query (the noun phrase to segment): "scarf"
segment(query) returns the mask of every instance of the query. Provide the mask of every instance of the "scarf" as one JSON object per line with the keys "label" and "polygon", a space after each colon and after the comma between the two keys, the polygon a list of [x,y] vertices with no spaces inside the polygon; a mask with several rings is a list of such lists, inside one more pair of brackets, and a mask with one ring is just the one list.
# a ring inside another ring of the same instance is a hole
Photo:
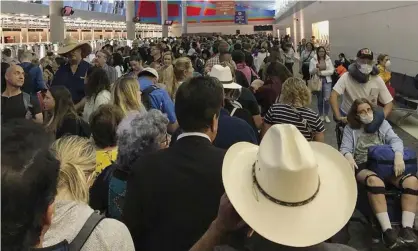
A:
{"label": "scarf", "polygon": [[[348,71],[351,76],[358,82],[362,84],[364,84],[368,82],[369,80],[369,75],[364,74],[359,70],[359,66],[357,63],[353,63],[348,67]],[[370,74],[371,75],[373,76],[378,75],[379,71],[376,66],[373,66],[373,68]]]}

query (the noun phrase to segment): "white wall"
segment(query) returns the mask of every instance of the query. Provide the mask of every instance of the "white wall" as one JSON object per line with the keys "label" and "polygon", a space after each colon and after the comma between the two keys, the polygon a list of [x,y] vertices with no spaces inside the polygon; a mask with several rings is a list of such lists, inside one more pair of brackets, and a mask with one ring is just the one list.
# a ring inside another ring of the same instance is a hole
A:
{"label": "white wall", "polygon": [[391,58],[393,71],[415,76],[418,72],[418,2],[406,1],[379,2],[371,1],[360,1],[356,2],[348,1],[318,1],[286,18],[277,22],[278,27],[281,32],[287,27],[291,27],[292,35],[298,42],[302,38],[310,38],[312,34],[312,23],[329,20],[329,32],[331,47],[331,56],[335,59],[338,54],[342,52],[351,58],[354,57],[358,50],[365,47],[369,48],[374,52],[376,56],[381,53],[389,54]]}
{"label": "white wall", "polygon": [[[188,24],[187,29],[187,33],[221,33],[224,35],[229,35],[236,34],[236,30],[240,30],[240,34],[254,34],[254,26],[257,25],[268,25],[266,24],[272,25],[272,22],[256,22],[258,23],[253,23],[246,25],[240,25],[232,23],[224,24],[212,23],[208,23]],[[172,29],[173,35],[177,36],[181,36],[182,31],[180,26],[173,26]],[[273,25],[273,30],[275,30],[275,25]]]}

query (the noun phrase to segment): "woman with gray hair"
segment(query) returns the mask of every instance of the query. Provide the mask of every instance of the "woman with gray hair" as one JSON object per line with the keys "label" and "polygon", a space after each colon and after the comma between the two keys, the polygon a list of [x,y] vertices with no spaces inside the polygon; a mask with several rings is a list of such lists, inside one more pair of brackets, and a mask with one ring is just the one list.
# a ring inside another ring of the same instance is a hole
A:
{"label": "woman with gray hair", "polygon": [[90,206],[94,209],[100,211],[110,218],[120,219],[122,214],[123,203],[126,193],[126,187],[128,178],[130,174],[130,169],[133,163],[140,158],[145,155],[159,150],[168,147],[169,141],[167,130],[168,121],[167,117],[158,110],[153,109],[145,113],[135,112],[129,113],[122,121],[119,125],[117,131],[117,136],[118,156],[116,162],[105,169],[102,172],[97,178],[90,190]]}

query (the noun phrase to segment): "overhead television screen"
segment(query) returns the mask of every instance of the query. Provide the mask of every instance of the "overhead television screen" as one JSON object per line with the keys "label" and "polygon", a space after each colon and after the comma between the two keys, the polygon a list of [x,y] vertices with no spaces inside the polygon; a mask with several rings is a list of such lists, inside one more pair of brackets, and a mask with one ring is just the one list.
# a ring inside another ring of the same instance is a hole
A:
{"label": "overhead television screen", "polygon": [[273,31],[273,26],[271,25],[258,25],[254,26],[254,31]]}

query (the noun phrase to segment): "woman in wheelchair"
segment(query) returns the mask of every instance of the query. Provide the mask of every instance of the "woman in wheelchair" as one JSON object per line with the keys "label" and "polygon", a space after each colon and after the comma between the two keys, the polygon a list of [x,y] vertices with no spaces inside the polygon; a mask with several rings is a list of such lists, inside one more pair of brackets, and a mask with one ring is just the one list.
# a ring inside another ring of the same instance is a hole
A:
{"label": "woman in wheelchair", "polygon": [[[370,204],[382,229],[382,237],[385,244],[388,248],[393,248],[402,243],[412,244],[416,244],[417,238],[413,231],[413,227],[418,200],[418,181],[415,174],[408,174],[405,172],[404,151],[403,141],[396,135],[388,121],[384,120],[379,129],[376,133],[366,133],[365,129],[373,120],[374,108],[370,102],[365,98],[355,100],[347,116],[348,125],[344,129],[340,151],[345,156],[355,171],[356,178],[358,182],[366,187]],[[376,174],[377,170],[369,170],[372,169],[368,162],[369,147],[378,146],[390,145],[394,153],[393,172],[387,177],[381,178]],[[398,237],[396,233],[392,228],[388,213],[385,192],[385,181],[392,184],[402,191],[401,201],[402,209],[402,228]]]}

